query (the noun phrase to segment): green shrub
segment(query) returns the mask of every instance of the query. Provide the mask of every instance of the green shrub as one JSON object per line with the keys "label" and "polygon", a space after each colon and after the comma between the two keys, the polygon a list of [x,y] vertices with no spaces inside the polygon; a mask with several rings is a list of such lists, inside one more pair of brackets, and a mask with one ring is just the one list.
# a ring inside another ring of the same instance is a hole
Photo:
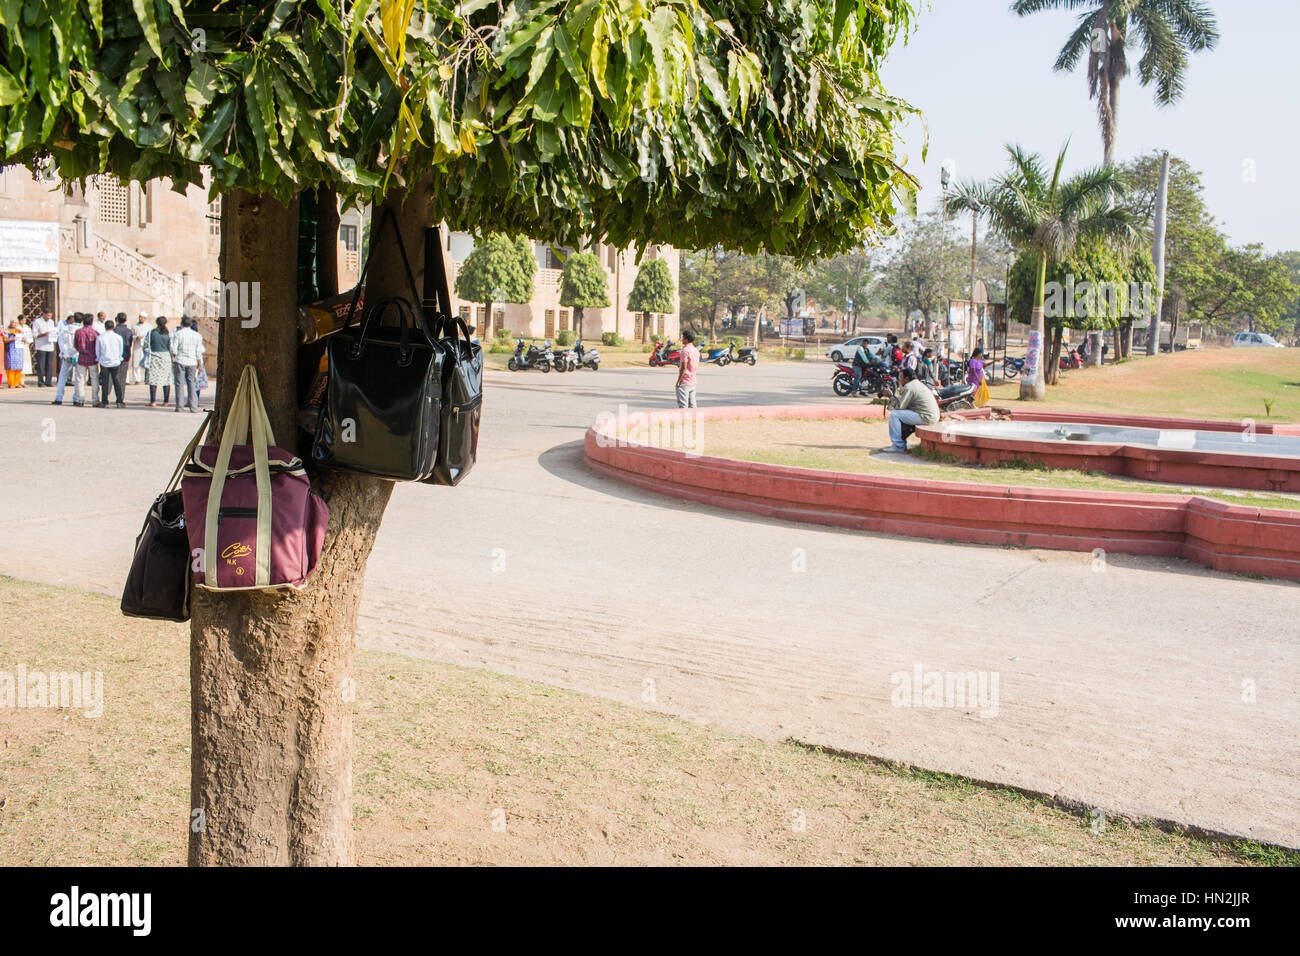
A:
{"label": "green shrub", "polygon": [[607,332],[601,334],[601,343],[608,347],[616,347],[624,344],[624,340],[622,336],[615,332]]}
{"label": "green shrub", "polygon": [[559,330],[556,335],[556,344],[560,346],[567,347],[573,344],[575,339],[575,332],[572,330]]}
{"label": "green shrub", "polygon": [[507,340],[512,338],[512,330],[505,328],[498,328],[495,333],[495,339]]}
{"label": "green shrub", "polygon": [[489,354],[513,354],[514,350],[514,346],[508,342],[502,341],[492,342],[488,349]]}
{"label": "green shrub", "polygon": [[642,353],[650,353],[654,350],[654,346],[650,345],[643,345],[641,349]]}

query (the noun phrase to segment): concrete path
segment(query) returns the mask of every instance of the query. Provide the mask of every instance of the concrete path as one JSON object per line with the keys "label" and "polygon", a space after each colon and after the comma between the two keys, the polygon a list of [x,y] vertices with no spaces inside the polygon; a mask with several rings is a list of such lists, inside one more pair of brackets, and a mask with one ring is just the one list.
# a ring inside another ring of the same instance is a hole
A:
{"label": "concrete path", "polygon": [[[405,484],[397,487],[369,567],[358,640],[368,646],[516,674],[772,739],[791,737],[1043,792],[1110,811],[1147,816],[1300,846],[1300,586],[1217,574],[1185,562],[1113,556],[1103,565],[1088,555],[940,544],[763,520],[647,494],[592,474],[581,461],[582,432],[601,411],[670,406],[673,371],[645,369],[569,373],[490,373],[480,462],[472,477],[456,490]],[[166,411],[51,408],[30,390],[0,393],[0,470],[12,499],[0,573],[118,592],[144,508],[168,474],[195,418]],[[825,403],[829,398],[830,365],[813,363],[703,369],[699,397],[708,404]],[[972,672],[985,680],[983,701],[934,700],[904,685],[918,671],[952,678]]]}

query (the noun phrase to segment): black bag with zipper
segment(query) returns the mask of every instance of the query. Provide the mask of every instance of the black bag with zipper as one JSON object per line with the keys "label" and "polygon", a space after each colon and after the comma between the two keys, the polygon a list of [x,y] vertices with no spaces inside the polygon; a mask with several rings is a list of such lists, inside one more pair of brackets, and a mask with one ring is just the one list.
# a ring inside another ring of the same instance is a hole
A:
{"label": "black bag with zipper", "polygon": [[460,317],[453,317],[439,231],[436,227],[429,227],[425,235],[423,311],[426,325],[438,334],[444,356],[437,458],[433,472],[422,481],[429,484],[456,485],[469,473],[476,459],[481,418],[483,371],[482,347],[472,341],[467,324]]}
{"label": "black bag with zipper", "polygon": [[182,455],[164,492],[159,494],[151,506],[136,542],[133,558],[124,587],[120,606],[123,613],[129,616],[176,621],[189,621],[192,591],[191,554],[185,523],[184,506],[178,484],[184,465],[197,447],[211,419],[210,411]]}
{"label": "black bag with zipper", "polygon": [[[407,300],[394,297],[366,304],[363,319],[354,326],[357,296],[365,286],[372,243],[344,326],[327,340],[328,381],[312,448],[312,460],[317,466],[342,469],[400,481],[422,481],[430,478],[438,461],[445,375],[449,363],[446,346]],[[414,302],[421,301],[392,210],[387,210],[377,229],[392,223]]]}

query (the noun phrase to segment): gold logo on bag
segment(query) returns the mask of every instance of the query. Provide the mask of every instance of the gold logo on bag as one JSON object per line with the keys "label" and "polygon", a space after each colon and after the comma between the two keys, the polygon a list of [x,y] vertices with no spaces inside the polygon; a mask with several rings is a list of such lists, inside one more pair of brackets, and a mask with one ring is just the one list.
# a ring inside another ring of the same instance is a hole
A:
{"label": "gold logo on bag", "polygon": [[[230,545],[225,549],[221,553],[222,558],[226,560],[228,564],[234,565],[237,559],[245,557],[252,553],[252,549],[245,544],[236,542]],[[243,573],[241,568],[237,573]]]}

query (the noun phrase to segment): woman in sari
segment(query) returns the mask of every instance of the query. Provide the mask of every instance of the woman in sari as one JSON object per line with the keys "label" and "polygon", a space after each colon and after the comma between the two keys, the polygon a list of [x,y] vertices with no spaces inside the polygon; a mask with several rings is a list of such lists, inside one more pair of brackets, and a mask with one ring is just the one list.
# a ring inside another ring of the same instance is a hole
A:
{"label": "woman in sari", "polygon": [[6,384],[13,388],[24,388],[23,377],[25,342],[25,329],[16,317],[11,323],[9,327],[0,332],[4,344],[5,360]]}

